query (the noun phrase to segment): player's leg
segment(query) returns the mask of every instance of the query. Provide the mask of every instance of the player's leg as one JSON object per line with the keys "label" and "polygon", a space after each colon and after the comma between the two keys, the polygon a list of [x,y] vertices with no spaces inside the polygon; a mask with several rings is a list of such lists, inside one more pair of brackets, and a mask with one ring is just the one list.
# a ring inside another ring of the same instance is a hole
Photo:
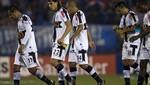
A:
{"label": "player's leg", "polygon": [[73,79],[73,85],[76,85],[76,79],[77,73],[76,62],[69,62],[70,74],[70,75]]}
{"label": "player's leg", "polygon": [[51,65],[55,67],[58,73],[59,75],[59,73],[63,75],[63,76],[67,81],[68,82],[70,83],[72,80],[72,79],[68,73],[66,71],[62,63],[60,62],[63,61],[66,55],[68,49],[68,45],[66,49],[65,50],[62,46],[56,45],[55,45],[52,50],[51,63]]}
{"label": "player's leg", "polygon": [[76,51],[75,53],[76,50],[72,48],[70,48],[68,61],[69,63],[70,72],[70,76],[73,78],[73,85],[76,85],[76,81],[77,71],[76,65],[77,59]]}
{"label": "player's leg", "polygon": [[16,51],[14,63],[14,72],[13,77],[14,81],[14,85],[20,85],[20,80],[21,76],[20,71],[21,66],[24,65],[21,58],[20,53],[19,55],[18,51]]}
{"label": "player's leg", "polygon": [[88,64],[88,60],[87,51],[82,49],[83,50],[79,50],[77,57],[78,57],[77,60],[80,67],[86,71],[97,81],[98,85],[102,85],[104,84],[101,84],[105,82],[100,78],[96,72],[93,67]]}
{"label": "player's leg", "polygon": [[48,84],[46,85],[53,85],[56,83],[52,80],[50,80],[39,70],[36,68],[41,64],[39,64],[37,52],[25,52],[25,53],[22,57],[22,59],[25,65],[28,69],[30,73],[34,75],[38,78],[46,83]]}
{"label": "player's leg", "polygon": [[15,65],[14,63],[14,78],[13,76],[14,81],[14,85],[20,85],[20,77],[21,79],[20,71],[21,65]]}
{"label": "player's leg", "polygon": [[[140,70],[138,78],[138,85],[143,85],[144,79],[146,79],[148,77],[146,74],[147,66],[147,64],[149,60],[148,59],[146,60],[140,60]],[[145,78],[145,77],[146,77],[146,78]]]}
{"label": "player's leg", "polygon": [[46,83],[48,84],[46,85],[55,85],[55,81],[51,80],[50,80],[39,70],[35,67],[31,67],[33,68],[28,68],[29,72],[34,75],[41,80]]}
{"label": "player's leg", "polygon": [[62,75],[59,71],[58,76],[58,81],[59,85],[65,85],[65,82],[63,74]]}
{"label": "player's leg", "polygon": [[80,67],[86,71],[97,81],[98,85],[102,85],[100,84],[104,85],[101,83],[104,83],[104,80],[101,79],[96,72],[93,67],[87,64],[83,64],[81,65],[80,63]]}
{"label": "player's leg", "polygon": [[123,73],[124,77],[125,85],[130,85],[130,67],[128,66],[123,66]]}

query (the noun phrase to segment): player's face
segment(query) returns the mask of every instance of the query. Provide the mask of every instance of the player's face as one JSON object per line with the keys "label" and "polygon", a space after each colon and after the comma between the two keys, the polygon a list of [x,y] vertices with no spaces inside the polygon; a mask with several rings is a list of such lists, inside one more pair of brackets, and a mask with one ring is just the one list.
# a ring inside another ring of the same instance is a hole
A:
{"label": "player's face", "polygon": [[137,10],[138,12],[142,12],[143,13],[147,10],[148,6],[144,5],[137,5]]}
{"label": "player's face", "polygon": [[69,13],[69,14],[73,14],[73,8],[67,4],[66,7],[66,8]]}
{"label": "player's face", "polygon": [[57,2],[48,2],[48,4],[49,8],[53,11],[57,10]]}
{"label": "player's face", "polygon": [[125,14],[125,10],[126,9],[122,8],[117,7],[116,10],[118,14],[124,15]]}

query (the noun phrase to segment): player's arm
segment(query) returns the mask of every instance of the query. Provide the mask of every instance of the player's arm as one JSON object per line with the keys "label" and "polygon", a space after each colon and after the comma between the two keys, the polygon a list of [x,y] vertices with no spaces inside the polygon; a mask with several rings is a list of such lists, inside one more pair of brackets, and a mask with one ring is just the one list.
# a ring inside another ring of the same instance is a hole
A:
{"label": "player's arm", "polygon": [[131,37],[130,40],[132,42],[138,39],[139,38],[141,38],[149,34],[150,32],[150,26],[146,26],[148,27],[138,35],[136,36]]}
{"label": "player's arm", "polygon": [[29,23],[24,22],[24,26],[23,26],[25,30],[25,33],[24,38],[21,39],[21,44],[18,51],[20,54],[23,54],[23,51],[25,47],[28,42],[28,41],[31,36],[31,30],[32,32],[31,28],[30,30],[31,26]]}
{"label": "player's arm", "polygon": [[78,25],[77,29],[71,37],[70,39],[70,43],[72,43],[75,38],[76,37],[77,37],[82,30],[83,29],[83,25],[79,24],[81,25]]}
{"label": "player's arm", "polygon": [[66,29],[64,33],[61,38],[64,40],[64,39],[71,30],[72,29],[72,25],[70,21],[71,20],[69,20],[65,22],[66,26]]}
{"label": "player's arm", "polygon": [[88,29],[87,29],[88,41],[91,49],[92,48],[94,51],[96,48],[96,47],[93,41],[92,42],[92,38]]}
{"label": "player's arm", "polygon": [[123,32],[126,33],[130,33],[135,32],[135,27],[136,29],[137,24],[132,25],[134,26],[129,27],[127,26],[123,27]]}
{"label": "player's arm", "polygon": [[60,44],[62,44],[64,40],[64,39],[68,34],[71,30],[72,29],[72,25],[70,19],[68,12],[65,10],[63,10],[61,14],[58,16],[61,16],[62,20],[65,22],[66,26],[65,32],[64,33],[60,39],[59,38],[57,42]]}

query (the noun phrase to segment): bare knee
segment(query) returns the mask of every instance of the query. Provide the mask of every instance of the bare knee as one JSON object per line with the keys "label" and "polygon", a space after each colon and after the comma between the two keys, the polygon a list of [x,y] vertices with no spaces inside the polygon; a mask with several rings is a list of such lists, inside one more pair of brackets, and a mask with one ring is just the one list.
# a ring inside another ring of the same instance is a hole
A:
{"label": "bare knee", "polygon": [[31,74],[35,75],[37,68],[35,67],[31,68],[28,68],[28,70]]}
{"label": "bare knee", "polygon": [[71,68],[75,68],[76,66],[76,62],[69,62],[69,67]]}
{"label": "bare knee", "polygon": [[84,65],[80,65],[80,67],[83,69],[85,69],[90,65],[86,64],[82,64]]}
{"label": "bare knee", "polygon": [[14,64],[14,72],[19,72],[21,67],[22,66]]}
{"label": "bare knee", "polygon": [[51,66],[52,64],[55,68],[59,63],[60,62],[56,59],[51,59]]}
{"label": "bare knee", "polygon": [[135,61],[131,59],[124,59],[126,60],[122,60],[123,65],[126,66],[132,66],[133,65]]}

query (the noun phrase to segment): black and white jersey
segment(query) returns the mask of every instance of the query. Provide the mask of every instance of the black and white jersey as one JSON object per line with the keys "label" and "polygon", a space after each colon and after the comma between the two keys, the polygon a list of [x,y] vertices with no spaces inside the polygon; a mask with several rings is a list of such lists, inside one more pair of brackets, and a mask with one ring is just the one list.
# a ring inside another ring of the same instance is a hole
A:
{"label": "black and white jersey", "polygon": [[[130,27],[129,28],[134,25],[139,23],[138,17],[133,11],[129,11],[128,14],[122,16],[119,27],[122,28],[126,26]],[[139,34],[140,32],[140,31],[139,27],[136,27],[135,32],[131,33],[125,33],[125,37],[124,39],[127,43],[131,37]]]}
{"label": "black and white jersey", "polygon": [[[65,22],[71,19],[70,18],[70,17],[67,10],[62,7],[63,8],[61,8],[57,11],[53,17],[53,21],[52,21],[54,25],[54,29],[53,42],[56,43],[57,43],[57,40],[61,38],[64,33],[66,29],[66,25]],[[69,44],[70,31],[64,39],[64,43],[66,44]]]}
{"label": "black and white jersey", "polygon": [[78,47],[79,47],[83,49],[87,49],[86,50],[88,49],[88,42],[87,29],[86,18],[84,13],[80,10],[78,10],[74,15],[72,20],[72,24],[74,28],[74,30],[77,30],[79,25],[83,25],[83,28],[79,35],[73,40],[75,41],[74,44]]}
{"label": "black and white jersey", "polygon": [[[30,51],[35,51],[33,52],[37,51],[37,45],[36,47],[35,37],[32,26],[32,22],[29,16],[28,16],[24,14],[22,14],[22,15],[17,24],[18,24],[17,32],[18,30],[18,32],[22,32],[24,35],[24,37],[20,39],[18,39],[19,43],[18,41],[18,49],[20,45],[23,44],[27,47],[25,48],[30,48]],[[27,49],[26,49],[24,50],[29,50]]]}

